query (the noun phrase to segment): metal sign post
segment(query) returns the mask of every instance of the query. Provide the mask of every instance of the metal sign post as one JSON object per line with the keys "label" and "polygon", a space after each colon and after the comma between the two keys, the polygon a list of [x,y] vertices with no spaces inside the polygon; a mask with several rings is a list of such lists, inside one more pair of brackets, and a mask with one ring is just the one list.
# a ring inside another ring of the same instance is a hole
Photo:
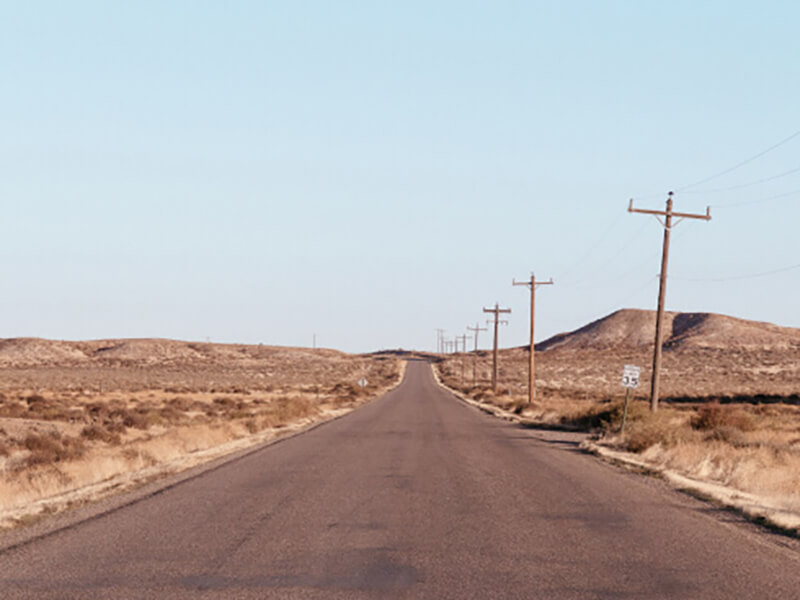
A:
{"label": "metal sign post", "polygon": [[623,369],[622,382],[622,386],[626,388],[626,397],[624,406],[620,433],[624,433],[629,405],[633,389],[638,388],[640,378],[641,368],[633,365],[625,365]]}

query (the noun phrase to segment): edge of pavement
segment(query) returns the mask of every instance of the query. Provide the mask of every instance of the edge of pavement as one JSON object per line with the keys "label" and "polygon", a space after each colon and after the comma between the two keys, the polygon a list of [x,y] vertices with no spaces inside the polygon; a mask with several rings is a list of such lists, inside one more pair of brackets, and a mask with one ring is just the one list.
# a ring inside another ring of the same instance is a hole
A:
{"label": "edge of pavement", "polygon": [[[733,512],[756,524],[775,532],[793,538],[800,539],[800,513],[789,511],[765,498],[717,483],[694,479],[666,468],[646,462],[633,453],[616,450],[603,446],[590,439],[588,432],[585,439],[578,445],[581,450],[611,464],[632,471],[658,477],[665,481],[674,489],[716,506]],[[431,362],[431,371],[437,384],[458,399],[484,412],[529,428],[572,431],[579,432],[579,429],[540,422],[532,419],[527,419],[493,405],[477,401],[449,387],[442,380]]]}
{"label": "edge of pavement", "polygon": [[[106,482],[106,488],[99,498],[83,500],[58,512],[41,514],[41,518],[30,524],[0,530],[0,553],[9,551],[99,518],[157,495],[188,481],[195,479],[271,446],[310,432],[317,428],[342,418],[356,410],[381,398],[401,385],[405,377],[408,362],[401,359],[399,376],[393,384],[377,390],[374,395],[356,406],[321,415],[317,419],[295,422],[281,429],[252,436],[253,442],[245,447],[237,447],[220,455],[214,454],[205,461],[181,470],[144,475],[138,479],[134,478],[132,486],[119,490],[113,482],[114,478]],[[47,499],[56,502],[58,498],[80,492],[80,488]]]}

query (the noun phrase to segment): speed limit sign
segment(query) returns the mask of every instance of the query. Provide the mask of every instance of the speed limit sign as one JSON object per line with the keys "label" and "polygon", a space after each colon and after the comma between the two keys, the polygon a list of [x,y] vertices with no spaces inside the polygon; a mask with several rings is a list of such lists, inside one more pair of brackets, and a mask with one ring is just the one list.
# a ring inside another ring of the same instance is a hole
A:
{"label": "speed limit sign", "polygon": [[640,376],[641,368],[633,365],[625,365],[623,369],[622,380],[622,386],[628,388],[638,388]]}

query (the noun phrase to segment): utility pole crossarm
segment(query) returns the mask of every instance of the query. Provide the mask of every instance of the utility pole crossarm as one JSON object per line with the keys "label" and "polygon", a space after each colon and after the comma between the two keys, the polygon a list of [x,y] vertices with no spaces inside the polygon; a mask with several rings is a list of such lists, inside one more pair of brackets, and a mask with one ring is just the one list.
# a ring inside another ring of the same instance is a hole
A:
{"label": "utility pole crossarm", "polygon": [[634,208],[633,205],[634,200],[632,198],[629,205],[628,212],[635,213],[648,214],[658,216],[666,216],[670,215],[673,217],[699,219],[709,221],[711,220],[710,206],[709,208],[708,206],[705,214],[695,214],[675,212],[659,211],[655,210]]}

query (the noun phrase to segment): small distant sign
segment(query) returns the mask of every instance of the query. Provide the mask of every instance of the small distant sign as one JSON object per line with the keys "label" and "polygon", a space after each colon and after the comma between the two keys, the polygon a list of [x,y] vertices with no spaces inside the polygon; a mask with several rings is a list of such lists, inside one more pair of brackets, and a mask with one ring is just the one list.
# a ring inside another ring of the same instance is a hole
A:
{"label": "small distant sign", "polygon": [[366,379],[362,377],[362,378],[358,380],[358,384],[361,388],[365,388],[367,386],[368,382]]}
{"label": "small distant sign", "polygon": [[624,365],[622,377],[622,386],[628,388],[638,388],[639,384],[641,369],[640,367],[632,365]]}

